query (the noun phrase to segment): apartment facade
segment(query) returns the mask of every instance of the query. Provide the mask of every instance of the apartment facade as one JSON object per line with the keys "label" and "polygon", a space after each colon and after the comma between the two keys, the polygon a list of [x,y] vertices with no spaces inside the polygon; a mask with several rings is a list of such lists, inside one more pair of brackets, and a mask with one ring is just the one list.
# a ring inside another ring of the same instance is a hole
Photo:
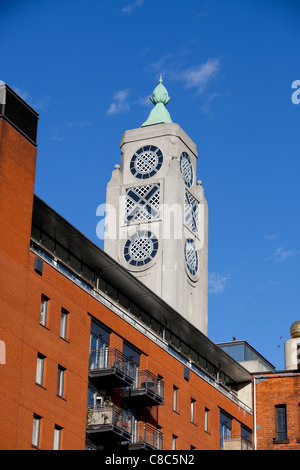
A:
{"label": "apartment facade", "polygon": [[0,230],[1,263],[0,322],[1,355],[0,446],[2,450],[56,449],[69,450],[97,449],[106,451],[123,449],[180,450],[214,450],[230,448],[251,448],[253,424],[250,372],[215,344],[204,334],[123,266],[93,243],[34,194],[38,114],[6,85],[0,85],[0,205],[1,209]]}

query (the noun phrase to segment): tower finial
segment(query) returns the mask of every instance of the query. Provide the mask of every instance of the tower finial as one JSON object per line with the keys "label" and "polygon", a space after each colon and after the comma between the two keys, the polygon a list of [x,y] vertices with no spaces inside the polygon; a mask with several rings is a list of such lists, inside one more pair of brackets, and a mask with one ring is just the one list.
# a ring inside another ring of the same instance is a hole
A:
{"label": "tower finial", "polygon": [[165,107],[168,103],[172,97],[169,97],[168,92],[164,85],[162,83],[162,75],[160,75],[159,83],[154,90],[150,100],[155,106],[152,110],[146,122],[143,123],[141,127],[143,127],[155,124],[163,123],[172,122],[171,118],[169,113]]}

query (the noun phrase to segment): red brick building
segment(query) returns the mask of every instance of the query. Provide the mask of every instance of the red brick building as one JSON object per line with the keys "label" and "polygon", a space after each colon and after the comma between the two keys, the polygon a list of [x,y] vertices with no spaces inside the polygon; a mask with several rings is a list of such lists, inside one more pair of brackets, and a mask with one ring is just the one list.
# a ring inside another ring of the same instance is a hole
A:
{"label": "red brick building", "polygon": [[0,85],[0,261],[0,330],[1,350],[0,449],[39,449],[142,449],[177,450],[234,448],[251,448],[253,421],[251,405],[251,374],[97,246],[90,241],[44,202],[34,195],[38,115],[6,85]]}
{"label": "red brick building", "polygon": [[300,349],[300,322],[296,321],[291,327],[290,331],[293,338],[285,342],[285,370],[271,373],[253,374],[253,405],[254,427],[254,448],[257,450],[300,450],[300,357],[299,353]]}
{"label": "red brick building", "polygon": [[290,372],[283,371],[282,373],[265,374],[254,376],[253,381],[254,407],[253,411],[255,423],[254,440],[255,450],[300,450],[300,375],[298,371]]}

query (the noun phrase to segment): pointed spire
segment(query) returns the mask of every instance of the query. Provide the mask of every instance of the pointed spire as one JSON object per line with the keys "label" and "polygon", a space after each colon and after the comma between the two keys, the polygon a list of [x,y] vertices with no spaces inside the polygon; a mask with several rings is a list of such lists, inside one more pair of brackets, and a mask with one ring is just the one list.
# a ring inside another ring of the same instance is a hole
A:
{"label": "pointed spire", "polygon": [[154,90],[150,100],[155,106],[151,111],[147,121],[144,122],[141,127],[143,127],[155,124],[163,123],[172,122],[171,118],[169,113],[165,107],[171,99],[168,94],[168,91],[162,83],[163,82],[162,75],[160,75],[159,83]]}

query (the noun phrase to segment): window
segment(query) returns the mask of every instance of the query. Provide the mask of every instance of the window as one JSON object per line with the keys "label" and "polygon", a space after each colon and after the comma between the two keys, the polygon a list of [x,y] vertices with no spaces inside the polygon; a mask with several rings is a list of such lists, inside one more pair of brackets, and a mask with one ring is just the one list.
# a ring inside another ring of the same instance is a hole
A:
{"label": "window", "polygon": [[252,449],[252,431],[248,428],[245,426],[241,424],[241,434],[243,442],[243,447],[245,450]]}
{"label": "window", "polygon": [[191,407],[190,411],[191,417],[191,422],[195,424],[195,404],[196,400],[192,398],[191,399]]}
{"label": "window", "polygon": [[43,386],[44,365],[45,361],[45,356],[40,353],[38,353],[37,356],[36,376],[36,383],[42,386]]}
{"label": "window", "polygon": [[160,191],[160,187],[159,183],[156,184],[143,186],[132,188],[126,189],[125,217],[125,222],[128,223],[134,221],[141,221],[145,220],[158,218],[159,214]]}
{"label": "window", "polygon": [[67,335],[67,324],[68,316],[69,312],[66,309],[62,308],[61,310],[61,314],[60,331],[60,337],[64,339],[66,339]]}
{"label": "window", "polygon": [[97,323],[92,320],[91,325],[91,330],[90,347],[91,351],[99,350],[103,349],[109,345],[110,341],[110,332]]}
{"label": "window", "polygon": [[185,191],[185,223],[191,231],[192,230],[197,236],[199,233],[199,202],[187,191]]}
{"label": "window", "polygon": [[140,352],[133,347],[127,343],[124,342],[123,345],[123,354],[128,358],[133,361],[136,365],[140,365]]}
{"label": "window", "polygon": [[65,370],[67,370],[63,367],[59,365],[58,367],[57,386],[57,394],[59,397],[63,397],[64,392],[64,388]]}
{"label": "window", "polygon": [[136,373],[137,368],[140,364],[140,359],[141,353],[130,345],[124,342],[123,345],[123,354],[131,361],[126,361],[127,368],[128,374],[132,377],[134,377],[135,371]]}
{"label": "window", "polygon": [[211,411],[207,408],[205,408],[205,415],[204,428],[205,432],[209,432],[209,411]]}
{"label": "window", "polygon": [[39,321],[41,325],[46,326],[47,320],[47,315],[49,298],[42,294],[41,298],[40,311],[40,319]]}
{"label": "window", "polygon": [[286,405],[277,405],[276,407],[275,405],[276,421],[276,440],[278,441],[282,441],[287,440],[287,420],[286,409]]}
{"label": "window", "polygon": [[39,415],[35,414],[33,416],[33,421],[32,440],[32,445],[36,447],[40,447],[39,446],[40,431],[40,427],[41,419],[42,419]]}
{"label": "window", "polygon": [[173,387],[173,411],[178,411],[178,387],[174,386]]}
{"label": "window", "polygon": [[61,436],[62,428],[60,426],[56,425],[55,424],[54,431],[54,435],[53,450],[60,450],[61,440]]}
{"label": "window", "polygon": [[108,366],[108,353],[104,350],[108,347],[110,340],[110,332],[97,323],[92,320],[91,325],[90,348],[90,369],[93,370],[102,369]]}
{"label": "window", "polygon": [[177,438],[178,438],[177,436],[173,434],[172,437],[172,450],[176,450],[177,448]]}
{"label": "window", "polygon": [[222,450],[224,446],[224,440],[231,438],[232,424],[232,418],[224,412],[220,411],[220,445]]}

